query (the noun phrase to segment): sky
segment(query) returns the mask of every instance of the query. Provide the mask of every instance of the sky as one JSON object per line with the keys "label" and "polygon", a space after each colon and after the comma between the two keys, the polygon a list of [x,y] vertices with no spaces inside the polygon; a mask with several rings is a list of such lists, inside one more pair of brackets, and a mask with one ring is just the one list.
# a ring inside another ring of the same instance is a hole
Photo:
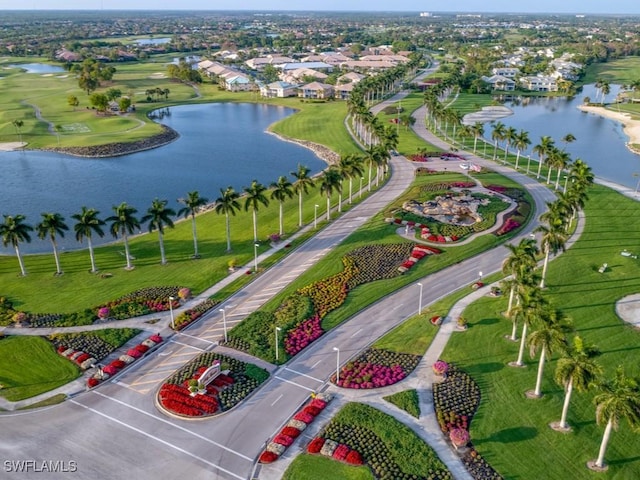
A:
{"label": "sky", "polygon": [[151,0],[26,0],[18,2],[14,0],[0,0],[0,10],[28,9],[39,10],[59,10],[63,9],[76,10],[203,10],[307,10],[316,11],[320,10],[333,11],[430,11],[435,12],[440,11],[459,12],[512,12],[535,13],[597,13],[620,14],[640,14],[640,2],[635,0],[537,0],[530,2],[507,0],[452,0],[448,2],[422,2],[414,0],[313,0],[182,0],[178,2]]}

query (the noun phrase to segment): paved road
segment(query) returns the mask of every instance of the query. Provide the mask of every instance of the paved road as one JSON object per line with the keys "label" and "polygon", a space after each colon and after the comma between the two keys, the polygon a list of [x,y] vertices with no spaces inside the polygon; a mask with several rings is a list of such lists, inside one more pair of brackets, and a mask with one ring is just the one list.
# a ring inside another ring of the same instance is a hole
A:
{"label": "paved road", "polygon": [[[340,348],[341,364],[397,324],[417,312],[418,304],[418,287],[411,285],[367,308],[342,326],[330,332],[286,365],[278,368],[265,386],[247,402],[235,410],[213,420],[189,421],[167,418],[156,410],[152,400],[158,384],[180,365],[203,351],[215,348],[223,328],[219,314],[172,338],[156,355],[145,360],[118,379],[91,392],[83,393],[60,405],[38,411],[3,415],[0,448],[3,459],[14,460],[30,459],[77,462],[77,472],[61,474],[60,478],[90,478],[120,479],[133,475],[141,479],[185,477],[192,478],[249,478],[254,467],[254,460],[268,438],[272,436],[298,406],[307,399],[311,391],[320,389],[336,368],[336,353],[333,348]],[[228,327],[256,309],[404,190],[411,183],[414,165],[397,156],[392,159],[393,176],[385,187],[339,219],[331,223],[317,235],[228,301]],[[499,248],[458,264],[424,279],[423,305],[427,305],[476,279],[479,270],[488,273],[498,270],[505,255],[505,248]],[[506,168],[505,173],[516,176],[530,188],[539,209],[554,197],[547,188]],[[19,478],[38,478],[39,474],[33,473]]]}

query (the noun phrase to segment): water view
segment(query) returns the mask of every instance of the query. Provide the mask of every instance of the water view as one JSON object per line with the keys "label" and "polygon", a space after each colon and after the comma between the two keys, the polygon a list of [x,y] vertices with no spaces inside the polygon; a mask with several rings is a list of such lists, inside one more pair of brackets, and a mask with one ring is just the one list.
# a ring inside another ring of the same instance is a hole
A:
{"label": "water view", "polygon": [[15,68],[19,68],[25,70],[26,73],[44,74],[60,73],[66,71],[62,67],[55,65],[40,63],[26,63],[24,64],[13,64],[8,66]]}
{"label": "water view", "polygon": [[[100,210],[102,218],[112,215],[111,207],[124,201],[138,209],[140,215],[144,214],[154,198],[167,199],[171,207],[177,210],[180,206],[176,199],[185,196],[188,191],[197,190],[212,201],[219,196],[220,189],[231,185],[239,192],[254,179],[268,185],[279,177],[297,169],[298,163],[308,166],[315,174],[327,166],[309,150],[293,143],[283,141],[264,132],[269,125],[293,113],[292,109],[268,105],[219,103],[174,107],[170,108],[160,121],[182,134],[178,140],[164,147],[115,158],[101,159],[86,159],[48,152],[28,151],[0,152],[3,174],[0,202],[2,214],[25,214],[27,223],[34,225],[40,221],[42,211],[60,212],[72,227],[73,221],[69,216],[78,212],[83,205]],[[31,244],[22,244],[20,249],[31,253],[50,251],[50,242],[40,240],[34,235]],[[81,247],[70,232],[59,244],[67,250]],[[108,242],[114,239],[108,234],[101,241]],[[0,244],[0,252],[7,253],[14,250],[2,249]]]}
{"label": "water view", "polygon": [[135,43],[142,46],[151,45],[159,45],[168,43],[172,40],[171,39],[170,37],[165,37],[161,38],[157,38],[139,39],[135,41]]}
{"label": "water view", "polygon": [[[528,132],[532,144],[526,154],[531,153],[531,149],[540,142],[540,137],[547,135],[554,139],[557,147],[566,149],[574,160],[580,158],[588,163],[597,177],[629,187],[635,188],[637,180],[633,174],[640,174],[640,155],[633,154],[624,144],[629,140],[623,131],[623,126],[618,122],[578,110],[578,106],[584,103],[584,98],[589,96],[592,102],[596,102],[596,90],[594,84],[585,86],[581,92],[571,99],[564,97],[532,97],[505,102],[506,106],[513,110],[514,114],[501,120],[507,127],[511,126],[518,130],[522,129]],[[619,90],[619,85],[611,85],[611,92],[605,100],[612,103]],[[576,141],[565,145],[561,140],[568,132],[576,136]],[[485,127],[485,137],[490,139],[492,129],[488,123]],[[538,159],[537,155],[532,154],[532,159]],[[537,163],[532,163],[537,169]]]}

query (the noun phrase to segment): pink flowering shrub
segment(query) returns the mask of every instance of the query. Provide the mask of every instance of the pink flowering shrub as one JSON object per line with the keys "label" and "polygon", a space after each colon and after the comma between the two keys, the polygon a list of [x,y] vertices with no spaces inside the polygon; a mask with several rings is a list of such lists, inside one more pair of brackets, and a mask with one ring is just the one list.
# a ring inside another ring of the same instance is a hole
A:
{"label": "pink flowering shrub", "polygon": [[311,343],[321,336],[324,332],[320,325],[321,321],[320,316],[316,315],[304,321],[287,333],[284,342],[285,350],[289,355],[294,356]]}
{"label": "pink flowering shrub", "polygon": [[446,374],[449,368],[449,367],[448,363],[441,360],[437,360],[433,365],[432,368],[434,373],[438,375],[442,375]]}
{"label": "pink flowering shrub", "polygon": [[109,317],[110,313],[110,309],[107,307],[102,307],[98,310],[97,314],[100,319],[105,319]]}
{"label": "pink flowering shrub", "polygon": [[451,441],[456,448],[465,446],[470,440],[470,436],[467,430],[462,428],[454,428],[449,432],[449,436]]}

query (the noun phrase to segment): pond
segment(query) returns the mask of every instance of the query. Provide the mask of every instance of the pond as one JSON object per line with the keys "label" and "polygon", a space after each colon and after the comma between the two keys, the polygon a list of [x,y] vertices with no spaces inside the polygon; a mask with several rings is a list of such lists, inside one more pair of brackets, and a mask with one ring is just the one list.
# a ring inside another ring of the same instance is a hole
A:
{"label": "pond", "polygon": [[[584,103],[584,97],[590,97],[592,102],[597,101],[595,85],[591,84],[584,87],[574,98],[560,97],[524,97],[505,102],[506,106],[513,110],[514,114],[499,121],[508,126],[527,131],[532,144],[524,154],[528,154],[540,141],[541,137],[547,135],[554,139],[556,146],[569,152],[572,159],[580,158],[589,164],[596,176],[634,189],[638,179],[633,174],[640,174],[640,156],[631,152],[625,145],[628,140],[621,123],[596,115],[580,111],[577,107]],[[611,92],[607,97],[605,102],[612,102],[619,91],[619,85],[611,85]],[[573,134],[576,138],[574,142],[565,144],[560,140],[569,133]],[[485,137],[490,141],[492,129],[491,124],[485,124]],[[531,158],[537,160],[538,156],[532,153]],[[538,163],[531,162],[536,168]]]}
{"label": "pond", "polygon": [[168,43],[172,40],[171,39],[170,37],[165,37],[161,38],[157,38],[139,39],[135,41],[135,43],[142,46],[147,45],[159,45]]}
{"label": "pond", "polygon": [[13,68],[19,68],[25,70],[25,73],[44,74],[48,74],[65,72],[64,68],[59,66],[55,65],[40,63],[27,63],[23,64],[13,64],[9,66]]}
{"label": "pond", "polygon": [[[0,214],[24,214],[27,224],[34,225],[41,221],[41,212],[58,212],[64,216],[71,229],[74,221],[69,217],[85,206],[98,209],[102,218],[112,215],[112,206],[125,202],[136,208],[140,217],[144,214],[154,198],[167,199],[171,208],[179,210],[178,198],[186,196],[187,192],[195,190],[212,201],[220,195],[220,189],[230,186],[240,192],[255,179],[267,186],[281,175],[287,176],[301,164],[306,165],[316,174],[327,166],[311,151],[294,143],[282,141],[264,131],[269,125],[292,114],[294,110],[282,107],[256,104],[218,103],[172,107],[159,116],[161,122],[181,133],[178,140],[163,147],[120,157],[101,159],[80,158],[48,152],[28,151],[0,152],[0,160],[3,166],[2,188],[0,192]],[[50,242],[39,240],[34,234],[31,243],[20,247],[26,252],[50,252]],[[80,248],[71,231],[59,243],[66,250]],[[113,241],[112,236],[106,235],[101,242]],[[2,248],[0,243],[0,253],[13,252]]]}

